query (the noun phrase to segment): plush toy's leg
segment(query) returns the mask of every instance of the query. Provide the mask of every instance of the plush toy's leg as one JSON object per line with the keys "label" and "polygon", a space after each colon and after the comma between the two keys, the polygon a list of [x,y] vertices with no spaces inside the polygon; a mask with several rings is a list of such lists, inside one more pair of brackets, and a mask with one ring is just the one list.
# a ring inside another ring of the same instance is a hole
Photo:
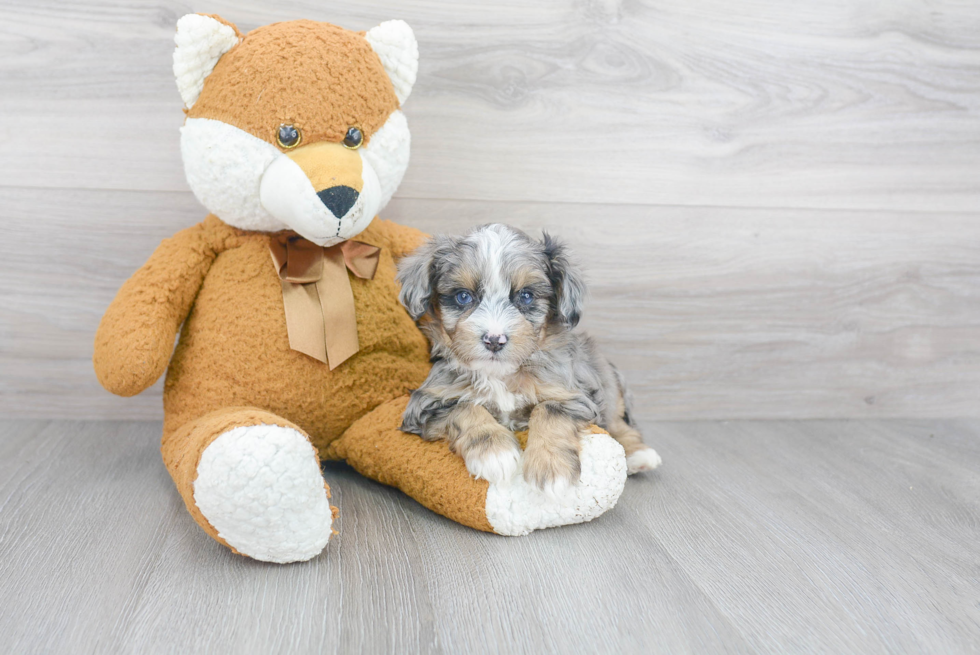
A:
{"label": "plush toy's leg", "polygon": [[164,461],[191,515],[208,534],[237,553],[260,560],[281,563],[308,560],[321,552],[332,534],[333,509],[329,504],[329,490],[322,477],[318,455],[305,433],[293,424],[271,413],[251,408],[229,408],[206,415],[164,435],[162,450]]}
{"label": "plush toy's leg", "polygon": [[524,535],[536,529],[589,521],[613,507],[623,490],[627,474],[624,448],[598,427],[582,436],[581,464],[582,470],[580,482],[557,495],[542,493],[525,482],[520,471],[503,483],[493,484],[470,477],[462,459],[452,453],[444,441],[428,442],[415,435],[398,430],[408,398],[404,397],[382,405],[353,424],[340,439],[329,445],[324,456],[345,459],[363,475],[398,488],[428,508],[453,520],[476,529],[507,535]]}

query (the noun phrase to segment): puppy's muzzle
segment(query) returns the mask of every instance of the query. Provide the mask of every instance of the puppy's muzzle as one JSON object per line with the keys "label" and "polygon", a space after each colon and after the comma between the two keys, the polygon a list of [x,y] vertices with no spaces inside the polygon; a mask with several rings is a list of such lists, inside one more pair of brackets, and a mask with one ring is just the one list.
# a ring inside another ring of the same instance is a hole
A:
{"label": "puppy's muzzle", "polygon": [[507,338],[506,335],[500,334],[485,334],[482,339],[485,346],[488,350],[494,353],[498,352],[503,349],[507,342]]}

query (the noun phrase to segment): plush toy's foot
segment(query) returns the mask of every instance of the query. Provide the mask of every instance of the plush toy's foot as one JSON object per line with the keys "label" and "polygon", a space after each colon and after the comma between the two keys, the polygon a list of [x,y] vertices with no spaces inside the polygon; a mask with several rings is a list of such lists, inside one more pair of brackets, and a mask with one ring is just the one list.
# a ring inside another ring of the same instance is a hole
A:
{"label": "plush toy's foot", "polygon": [[598,427],[582,438],[580,482],[548,493],[541,492],[524,481],[520,468],[512,472],[507,480],[492,484],[471,476],[463,460],[452,452],[444,441],[428,442],[398,429],[408,398],[401,398],[382,405],[358,421],[327,449],[326,456],[344,458],[363,475],[398,488],[430,509],[460,523],[477,529],[505,535],[523,535],[537,529],[583,522],[597,517],[614,506],[623,490],[628,473],[624,448]]}
{"label": "plush toy's foot", "polygon": [[583,435],[580,454],[581,476],[577,484],[560,486],[544,492],[527,483],[520,471],[505,482],[489,485],[486,501],[487,517],[496,533],[511,536],[525,535],[534,530],[589,521],[599,516],[615,505],[624,488],[627,475],[627,469],[623,447],[610,436],[596,428],[595,432]]}
{"label": "plush toy's foot", "polygon": [[260,560],[281,563],[308,560],[321,552],[331,536],[333,516],[316,451],[301,430],[274,415],[252,409],[234,409],[214,413],[195,421],[164,441],[164,458],[191,513],[208,533],[238,553]]}
{"label": "plush toy's foot", "polygon": [[331,533],[332,515],[316,453],[306,436],[294,429],[272,425],[253,425],[235,428],[222,434],[205,449],[198,466],[198,477],[194,484],[194,499],[204,516],[226,542],[239,552],[255,559],[281,563],[307,560],[320,553],[328,541]]}

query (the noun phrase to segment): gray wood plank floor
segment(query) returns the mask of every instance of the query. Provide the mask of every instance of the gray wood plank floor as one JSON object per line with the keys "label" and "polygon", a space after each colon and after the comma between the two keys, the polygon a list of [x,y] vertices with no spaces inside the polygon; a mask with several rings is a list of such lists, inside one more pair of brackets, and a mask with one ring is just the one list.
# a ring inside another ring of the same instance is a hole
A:
{"label": "gray wood plank floor", "polygon": [[968,653],[980,650],[980,422],[974,420],[642,422],[666,463],[657,474],[631,479],[616,509],[591,524],[544,531],[520,539],[479,534],[435,515],[393,490],[365,480],[340,463],[326,466],[341,513],[338,535],[322,556],[303,564],[276,567],[236,557],[208,539],[187,516],[158,458],[158,422],[22,421],[0,425],[0,643],[8,653],[211,652],[355,653],[612,652],[862,652]]}

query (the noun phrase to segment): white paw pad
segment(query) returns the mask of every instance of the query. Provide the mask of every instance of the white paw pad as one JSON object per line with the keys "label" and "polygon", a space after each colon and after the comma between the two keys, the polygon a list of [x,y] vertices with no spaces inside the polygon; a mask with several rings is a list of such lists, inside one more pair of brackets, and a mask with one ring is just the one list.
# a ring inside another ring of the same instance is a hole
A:
{"label": "white paw pad", "polygon": [[194,498],[198,507],[223,539],[241,553],[258,560],[282,563],[308,560],[320,553],[331,536],[332,514],[315,450],[304,435],[293,429],[274,425],[256,425],[235,428],[219,436],[203,452],[198,467],[198,477],[194,484]]}
{"label": "white paw pad", "polygon": [[628,473],[631,475],[640,472],[652,470],[656,468],[663,462],[659,454],[652,448],[646,447],[632,453],[627,458]]}
{"label": "white paw pad", "polygon": [[588,433],[582,436],[580,457],[581,463],[581,476],[578,484],[557,486],[546,493],[527,483],[519,472],[500,483],[490,485],[487,492],[486,509],[487,518],[496,533],[511,536],[525,535],[533,530],[589,521],[614,507],[624,488],[627,475],[627,465],[624,451],[621,445],[608,435]]}

